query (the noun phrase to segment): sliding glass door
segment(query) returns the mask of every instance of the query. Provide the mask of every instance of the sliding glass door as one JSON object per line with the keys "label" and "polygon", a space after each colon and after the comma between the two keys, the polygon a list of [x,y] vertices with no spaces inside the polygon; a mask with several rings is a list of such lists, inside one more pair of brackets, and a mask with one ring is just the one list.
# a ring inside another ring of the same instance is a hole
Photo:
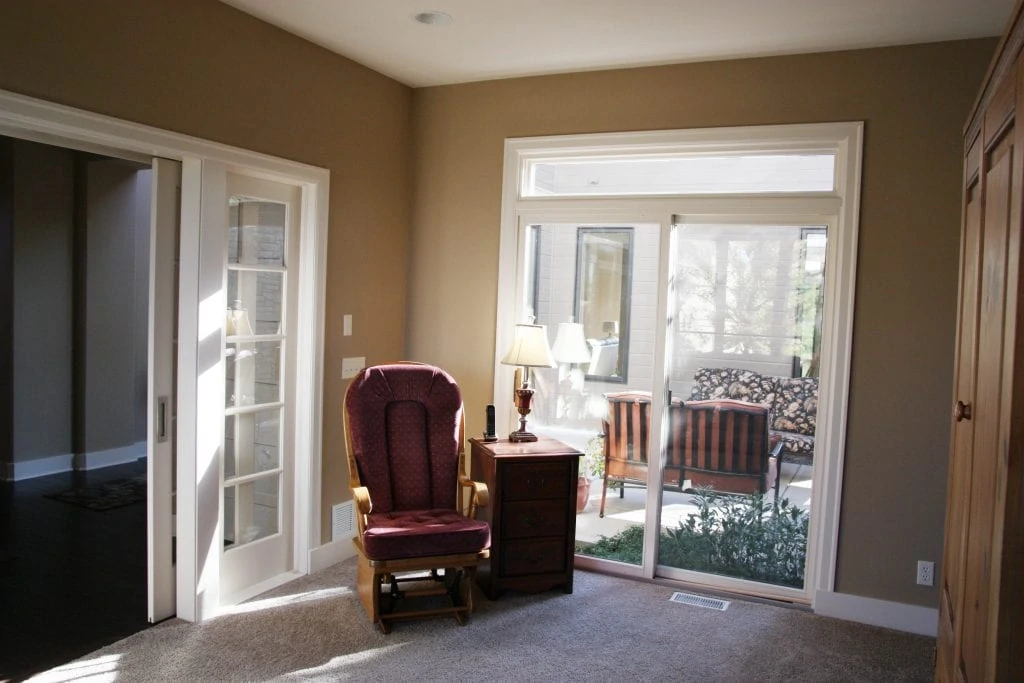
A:
{"label": "sliding glass door", "polygon": [[811,502],[819,384],[828,228],[820,223],[787,224],[785,223],[683,221],[676,227],[671,283],[667,284],[671,357],[668,387],[672,395],[666,439],[658,562],[659,573],[685,579],[695,572],[798,589],[803,589]]}
{"label": "sliding glass door", "polygon": [[[828,227],[822,223],[737,222],[724,215],[715,221],[676,221],[665,240],[659,223],[532,222],[524,224],[521,242],[523,268],[520,319],[545,325],[557,368],[533,369],[534,401],[529,423],[534,432],[562,440],[585,453],[580,463],[576,547],[582,562],[609,562],[640,568],[648,554],[661,576],[718,583],[752,582],[788,589],[803,589],[813,476]],[[748,592],[773,593],[747,585]]]}

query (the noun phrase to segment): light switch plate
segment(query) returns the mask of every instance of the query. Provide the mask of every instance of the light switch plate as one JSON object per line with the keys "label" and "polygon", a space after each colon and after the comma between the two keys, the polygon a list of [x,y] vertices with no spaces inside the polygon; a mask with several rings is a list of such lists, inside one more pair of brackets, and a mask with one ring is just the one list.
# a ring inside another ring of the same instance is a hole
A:
{"label": "light switch plate", "polygon": [[352,336],[352,314],[345,314],[343,317],[343,336]]}
{"label": "light switch plate", "polygon": [[342,379],[346,379],[354,377],[359,371],[365,367],[365,357],[355,357],[351,358],[342,358]]}

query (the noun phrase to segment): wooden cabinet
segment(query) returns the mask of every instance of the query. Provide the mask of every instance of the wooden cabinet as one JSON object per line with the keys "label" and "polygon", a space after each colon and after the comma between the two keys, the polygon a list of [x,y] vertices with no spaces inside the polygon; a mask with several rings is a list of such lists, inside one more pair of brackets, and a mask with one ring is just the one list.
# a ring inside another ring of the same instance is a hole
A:
{"label": "wooden cabinet", "polygon": [[1024,113],[1024,63],[1019,52],[1024,34],[1020,5],[999,49],[966,130],[963,220],[954,400],[945,543],[940,586],[940,614],[936,661],[938,681],[1004,681],[1024,679],[1024,641],[1020,618],[1024,608],[1024,402],[1024,283],[1020,273],[1024,176],[1024,117],[1017,121],[1018,112]]}
{"label": "wooden cabinet", "polygon": [[489,443],[471,438],[472,478],[487,484],[490,496],[490,504],[478,510],[478,517],[490,522],[492,538],[490,558],[482,562],[477,571],[477,579],[488,598],[495,599],[506,589],[528,592],[538,592],[561,586],[566,593],[572,593],[577,481],[580,452],[556,440],[542,437],[536,442],[512,443],[505,440]]}

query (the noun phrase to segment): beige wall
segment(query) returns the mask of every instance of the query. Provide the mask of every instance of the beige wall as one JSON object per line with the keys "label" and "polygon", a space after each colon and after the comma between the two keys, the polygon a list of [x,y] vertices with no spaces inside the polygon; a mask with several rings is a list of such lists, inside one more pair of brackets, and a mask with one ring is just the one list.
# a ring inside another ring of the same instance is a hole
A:
{"label": "beige wall", "polygon": [[72,451],[72,261],[73,236],[74,156],[70,151],[22,141],[14,141],[14,258],[13,262],[14,294],[11,304],[14,312],[13,379],[13,450],[11,462],[22,462],[55,456],[68,456]]}
{"label": "beige wall", "polygon": [[[342,356],[365,356],[370,363],[402,357],[404,352],[408,246],[412,191],[409,158],[411,143],[411,89],[213,0],[36,0],[0,3],[0,88],[326,168],[331,172],[327,275],[323,493],[325,538],[329,537],[329,505],[349,498],[340,421],[341,392],[340,367]],[[342,314],[354,314],[354,335],[341,337]]]}
{"label": "beige wall", "polygon": [[[365,355],[368,363],[408,356],[445,365],[464,386],[471,432],[481,431],[483,406],[491,400],[502,149],[504,138],[531,135],[713,126],[860,120],[866,121],[865,166],[849,430],[837,586],[843,592],[933,606],[937,592],[913,585],[915,559],[939,559],[941,553],[958,250],[960,129],[995,42],[985,41],[522,79],[410,91],[405,86],[210,0],[37,0],[0,5],[0,88],[324,167],[332,172],[327,288],[323,490],[325,539],[330,505],[348,497],[339,413],[344,383],[339,379],[342,356]],[[340,336],[342,314],[354,314],[354,336]]]}
{"label": "beige wall", "polygon": [[865,121],[864,175],[847,448],[836,589],[845,593],[936,607],[938,589],[915,586],[915,560],[941,560],[956,306],[962,126],[995,45],[993,39],[899,48],[575,74],[430,88],[415,91],[415,228],[409,302],[409,356],[448,367],[464,389],[470,433],[482,431],[484,405],[491,402],[503,143],[506,137],[701,127],[841,121]]}
{"label": "beige wall", "polygon": [[[93,160],[84,164],[85,182],[85,215],[84,310],[79,313],[84,325],[82,340],[84,347],[76,357],[85,363],[81,401],[83,434],[80,442],[82,453],[91,454],[132,446],[136,440],[136,429],[139,418],[145,424],[145,412],[139,415],[136,390],[137,360],[147,358],[146,338],[138,348],[136,298],[136,254],[149,243],[141,244],[140,227],[149,228],[148,214],[143,225],[139,225],[139,203],[149,208],[149,170],[140,171],[135,164],[118,160]],[[142,292],[149,292],[147,279]],[[148,268],[140,274],[147,277]]]}

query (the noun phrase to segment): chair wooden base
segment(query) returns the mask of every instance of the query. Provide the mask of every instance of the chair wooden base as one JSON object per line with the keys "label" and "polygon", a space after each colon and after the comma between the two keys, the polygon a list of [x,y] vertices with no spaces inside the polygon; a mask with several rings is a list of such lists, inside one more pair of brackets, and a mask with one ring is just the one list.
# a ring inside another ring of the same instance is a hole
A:
{"label": "chair wooden base", "polygon": [[[371,621],[385,634],[390,633],[394,621],[447,616],[453,616],[460,625],[464,625],[473,609],[472,598],[472,586],[479,560],[488,556],[488,552],[459,555],[409,558],[393,560],[371,560],[364,555],[358,540],[355,540],[358,551],[357,589],[364,608]],[[410,588],[401,588],[404,583]]]}

